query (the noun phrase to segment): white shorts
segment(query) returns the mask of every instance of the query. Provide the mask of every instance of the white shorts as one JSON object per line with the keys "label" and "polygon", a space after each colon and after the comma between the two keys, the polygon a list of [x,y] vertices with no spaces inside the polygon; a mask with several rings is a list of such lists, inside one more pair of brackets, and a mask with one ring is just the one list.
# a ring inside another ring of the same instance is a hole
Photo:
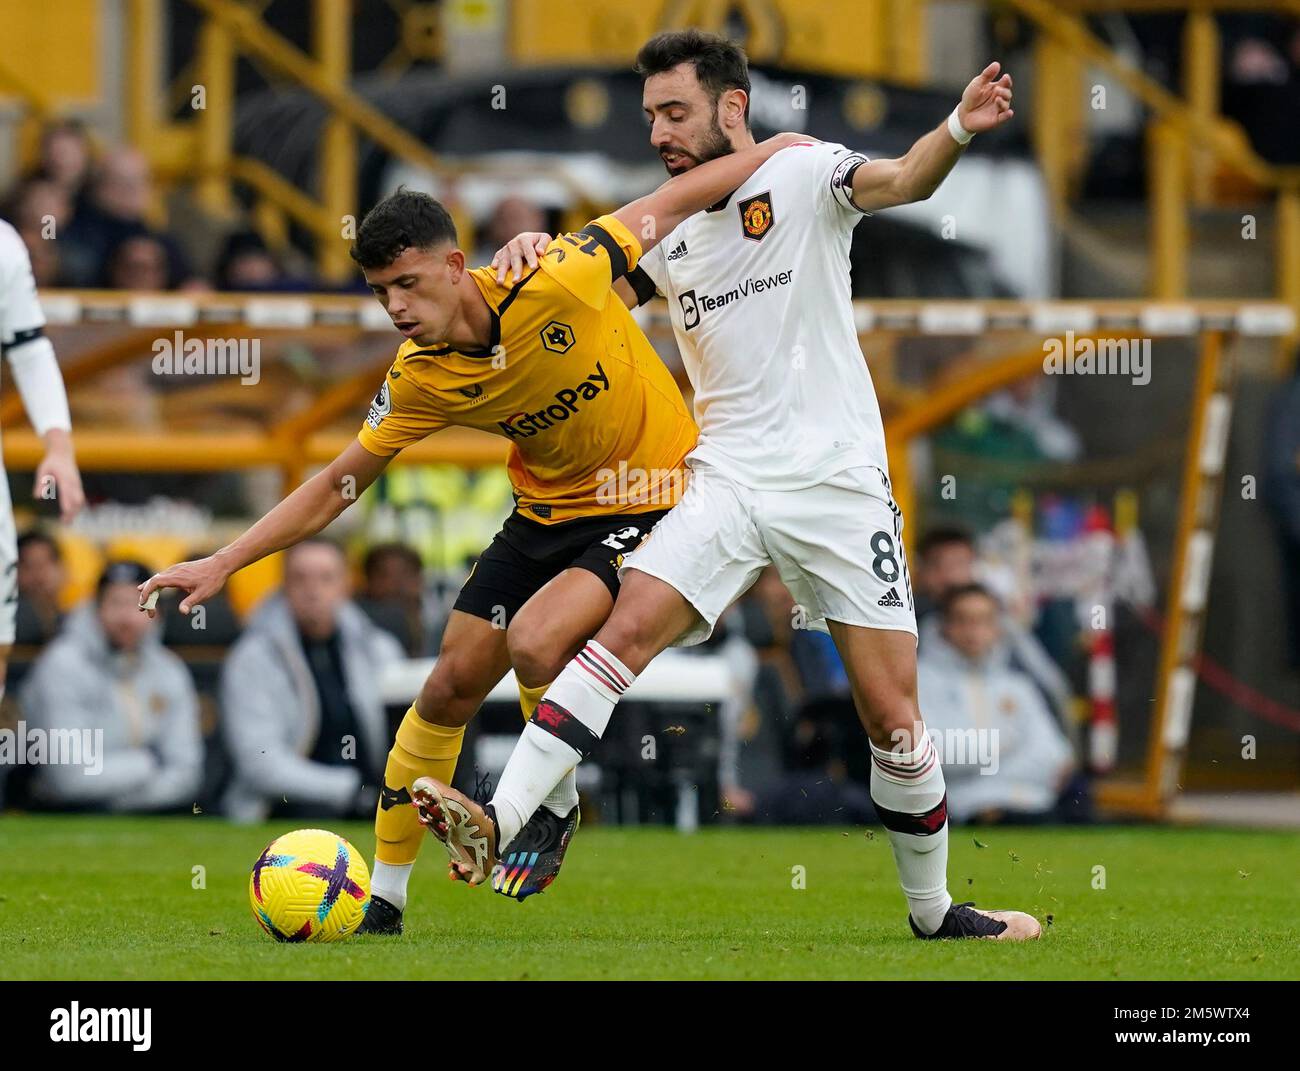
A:
{"label": "white shorts", "polygon": [[788,491],[759,490],[740,485],[707,464],[694,462],[683,498],[624,561],[621,571],[635,569],[661,579],[682,594],[704,619],[675,640],[674,646],[694,645],[708,638],[722,613],[754,583],[762,569],[773,563],[803,614],[802,626],[827,632],[827,620],[865,627],[917,633],[911,586],[901,539],[902,519],[890,493],[887,479],[879,469],[862,467],[843,471],[814,486]]}

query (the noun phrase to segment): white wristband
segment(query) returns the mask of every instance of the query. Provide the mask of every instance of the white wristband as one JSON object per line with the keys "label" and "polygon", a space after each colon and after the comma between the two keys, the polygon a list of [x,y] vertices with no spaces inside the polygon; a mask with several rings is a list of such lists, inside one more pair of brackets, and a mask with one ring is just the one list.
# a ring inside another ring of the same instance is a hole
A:
{"label": "white wristband", "polygon": [[969,143],[974,136],[974,132],[966,130],[961,124],[958,115],[958,107],[955,107],[948,117],[947,124],[949,132],[956,142],[962,145]]}

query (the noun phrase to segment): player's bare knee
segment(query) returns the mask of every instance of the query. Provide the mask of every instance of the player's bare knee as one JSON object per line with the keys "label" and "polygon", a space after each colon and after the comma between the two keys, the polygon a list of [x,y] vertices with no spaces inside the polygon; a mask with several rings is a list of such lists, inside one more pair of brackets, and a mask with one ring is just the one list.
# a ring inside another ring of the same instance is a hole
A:
{"label": "player's bare knee", "polygon": [[637,606],[620,612],[616,611],[600,630],[594,639],[636,673],[658,653],[657,634],[659,627],[657,622]]}
{"label": "player's bare knee", "polygon": [[555,641],[533,630],[516,630],[512,628],[507,634],[507,644],[511,662],[517,681],[526,688],[537,688],[550,683],[560,674],[573,652],[560,647]]}
{"label": "player's bare knee", "polygon": [[905,694],[897,693],[889,697],[878,695],[858,704],[862,719],[873,744],[884,749],[901,752],[911,752],[919,745],[924,728],[915,699]]}
{"label": "player's bare knee", "polygon": [[469,680],[454,656],[445,652],[439,656],[438,663],[426,679],[416,703],[416,710],[421,719],[435,725],[455,727],[465,725],[472,719],[483,699],[480,685]]}

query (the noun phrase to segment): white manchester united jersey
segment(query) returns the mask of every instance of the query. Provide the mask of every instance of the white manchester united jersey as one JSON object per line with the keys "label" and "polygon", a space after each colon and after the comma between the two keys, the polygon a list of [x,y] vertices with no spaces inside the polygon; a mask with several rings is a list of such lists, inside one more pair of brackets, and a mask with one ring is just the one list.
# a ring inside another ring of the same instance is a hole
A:
{"label": "white manchester united jersey", "polygon": [[[70,429],[67,397],[52,347],[43,334],[45,320],[37,296],[29,255],[20,235],[7,223],[0,220],[0,350],[8,361],[33,428],[42,436],[53,428]],[[0,645],[12,644],[15,638],[17,534],[12,513],[8,482],[0,463]]]}
{"label": "white manchester united jersey", "polygon": [[779,490],[812,486],[845,469],[866,465],[887,471],[882,419],[868,368],[857,340],[850,294],[849,252],[852,229],[861,216],[849,197],[848,178],[864,157],[834,143],[792,145],[773,156],[723,203],[689,218],[640,260],[641,267],[666,298],[685,367],[692,385],[700,440],[689,458],[704,461],[748,487]]}
{"label": "white manchester united jersey", "polygon": [[46,322],[38,298],[29,255],[21,237],[9,223],[0,221],[0,348],[7,356],[27,342],[40,337]]}

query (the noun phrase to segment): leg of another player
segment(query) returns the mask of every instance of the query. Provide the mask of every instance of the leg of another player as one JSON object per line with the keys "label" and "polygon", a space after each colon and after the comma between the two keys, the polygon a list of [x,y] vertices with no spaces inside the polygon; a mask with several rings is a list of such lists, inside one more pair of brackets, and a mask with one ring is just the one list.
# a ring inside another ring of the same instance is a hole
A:
{"label": "leg of another player", "polygon": [[927,934],[938,930],[952,902],[946,885],[947,839],[945,788],[941,767],[923,723],[916,696],[916,639],[906,631],[875,629],[829,622],[829,627],[848,674],[857,711],[869,737],[872,756],[870,792],[881,821],[886,826],[911,914],[917,925]]}
{"label": "leg of another player", "polygon": [[574,567],[563,571],[534,594],[516,614],[506,634],[511,662],[520,685],[529,689],[549,685],[587,640],[607,621],[614,606],[614,598],[602,579],[587,569]]}
{"label": "leg of another player", "polygon": [[499,855],[556,785],[576,766],[603,734],[617,701],[652,659],[699,619],[696,611],[674,587],[634,568],[626,571],[613,611],[593,639],[584,644],[561,670],[529,722],[502,775],[491,804],[497,825]]}
{"label": "leg of another player", "polygon": [[444,631],[437,663],[402,722],[387,761],[375,823],[376,858],[371,891],[401,912],[405,905],[407,881],[425,834],[410,800],[411,785],[418,777],[429,776],[448,783],[453,779],[466,725],[510,666],[505,631],[488,620],[454,609]]}
{"label": "leg of another player", "polygon": [[[524,720],[529,720],[550,685],[586,642],[608,618],[614,604],[614,597],[604,581],[590,570],[574,567],[560,573],[533,595],[516,614],[507,632],[507,644],[519,689]],[[542,803],[558,817],[565,818],[578,803],[575,771],[570,771]]]}

